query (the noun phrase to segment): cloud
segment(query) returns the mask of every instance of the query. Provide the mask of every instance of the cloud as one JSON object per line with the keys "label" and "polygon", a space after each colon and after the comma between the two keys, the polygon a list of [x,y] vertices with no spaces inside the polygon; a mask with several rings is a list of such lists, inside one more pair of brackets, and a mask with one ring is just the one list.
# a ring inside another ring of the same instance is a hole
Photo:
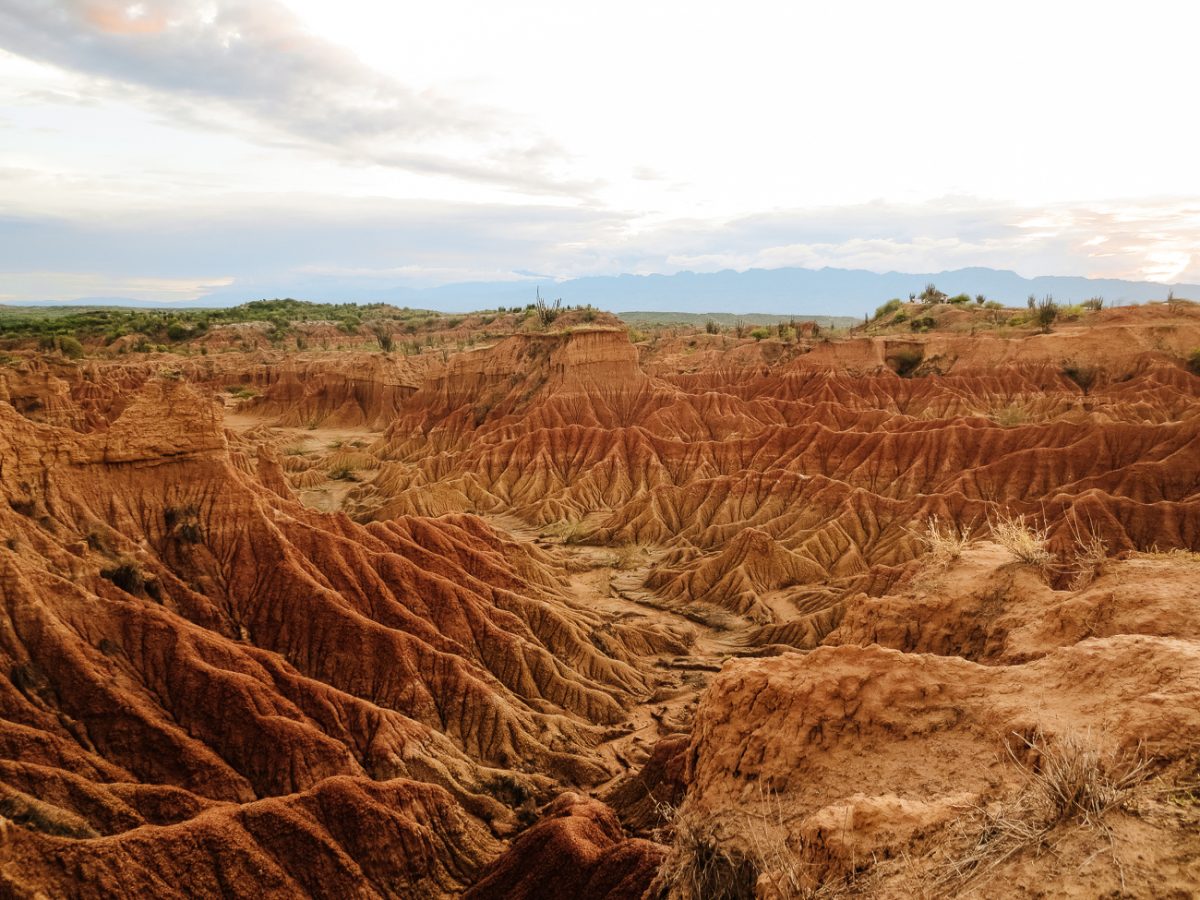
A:
{"label": "cloud", "polygon": [[350,52],[307,31],[292,12],[274,0],[148,0],[133,4],[119,0],[0,0],[0,45],[15,54],[93,79],[93,87],[111,94],[138,92],[182,122],[189,118],[188,105],[216,106],[236,114],[240,122],[225,121],[265,142],[282,139],[346,160],[492,183],[527,192],[580,191],[587,185],[559,180],[552,172],[561,160],[563,151],[548,139],[513,131],[516,125],[498,111],[465,104],[430,92],[416,91],[363,64]]}
{"label": "cloud", "polygon": [[[1200,283],[1200,200],[1101,204],[1030,209],[956,196],[917,206],[876,203],[845,207],[782,211],[724,221],[674,220],[650,226],[629,211],[536,204],[483,204],[283,195],[248,202],[235,196],[218,198],[208,207],[58,219],[33,215],[0,217],[0,274],[0,291],[31,299],[80,297],[79,278],[178,280],[180,290],[229,278],[231,291],[251,298],[319,287],[323,296],[471,281],[522,281],[539,272],[558,278],[627,273],[643,274],[793,266],[859,268],[880,272],[928,272],[977,266],[1014,270],[1023,276],[1064,275]],[[164,287],[163,300],[180,295]],[[45,273],[62,273],[61,284]]]}

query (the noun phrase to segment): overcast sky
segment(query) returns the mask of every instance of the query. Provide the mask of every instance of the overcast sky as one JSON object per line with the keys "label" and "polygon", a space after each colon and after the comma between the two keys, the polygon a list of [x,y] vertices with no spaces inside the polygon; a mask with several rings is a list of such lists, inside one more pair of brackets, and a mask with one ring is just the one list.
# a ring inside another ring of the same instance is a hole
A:
{"label": "overcast sky", "polygon": [[980,265],[1019,271],[1200,283],[1200,120],[1195,101],[1200,5],[1183,2],[759,2],[526,0],[404,3],[361,0],[0,0],[0,300],[111,296],[184,302],[219,287],[246,285],[248,293],[314,276],[329,283],[421,286],[458,281],[823,265],[917,272]]}

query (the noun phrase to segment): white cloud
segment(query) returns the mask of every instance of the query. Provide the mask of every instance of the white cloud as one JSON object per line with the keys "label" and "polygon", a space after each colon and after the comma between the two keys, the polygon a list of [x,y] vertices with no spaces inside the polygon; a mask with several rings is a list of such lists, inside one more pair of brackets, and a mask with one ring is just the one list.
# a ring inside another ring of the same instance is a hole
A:
{"label": "white cloud", "polygon": [[81,273],[128,279],[232,278],[256,284],[293,277],[422,283],[544,272],[557,276],[801,265],[920,271],[978,264],[1041,273],[1200,281],[1200,171],[1193,159],[1200,123],[1187,112],[1191,44],[1200,13],[1184,4],[1145,0],[1134,17],[1078,0],[1050,4],[1019,0],[1004,8],[947,2],[806,4],[615,0],[600,7],[532,0],[493,4],[459,0],[420,5],[314,0],[0,0],[0,215],[0,270],[67,273],[58,289],[41,274],[36,284],[60,297],[75,289]]}

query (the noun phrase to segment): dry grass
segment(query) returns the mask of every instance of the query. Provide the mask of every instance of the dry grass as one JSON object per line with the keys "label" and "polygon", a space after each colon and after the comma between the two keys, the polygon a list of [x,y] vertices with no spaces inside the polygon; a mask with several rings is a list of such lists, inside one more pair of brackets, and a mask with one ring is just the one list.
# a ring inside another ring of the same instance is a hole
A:
{"label": "dry grass", "polygon": [[1077,541],[1075,557],[1075,571],[1070,584],[1071,590],[1078,591],[1082,590],[1103,573],[1103,569],[1108,556],[1107,542],[1095,535],[1091,535],[1086,539]]}
{"label": "dry grass", "polygon": [[658,811],[671,835],[670,849],[649,894],[679,900],[749,900],[762,896],[775,900],[819,900],[859,895],[861,877],[825,879],[818,867],[806,859],[805,846],[777,794],[769,794],[759,785],[759,802],[723,817],[699,815],[686,805],[677,809],[669,804],[658,804]]}
{"label": "dry grass", "polygon": [[987,415],[990,420],[1001,427],[1008,428],[1020,426],[1029,423],[1031,418],[1027,408],[1014,402],[1005,406],[992,409]]}
{"label": "dry grass", "polygon": [[609,564],[613,568],[623,571],[630,571],[641,567],[646,561],[648,553],[647,548],[643,545],[635,543],[629,543],[616,548]]}
{"label": "dry grass", "polygon": [[1027,523],[1024,516],[1014,516],[1002,515],[994,521],[989,521],[989,529],[993,538],[1012,553],[1017,559],[1027,564],[1044,567],[1050,563],[1052,558],[1047,546],[1048,534],[1047,530]]}
{"label": "dry grass", "polygon": [[1069,520],[1076,548],[1074,556],[1073,574],[1069,585],[1071,590],[1076,591],[1082,590],[1103,573],[1104,566],[1108,557],[1108,548],[1106,542],[1097,534],[1094,524],[1089,520],[1085,535],[1083,527],[1076,516],[1072,516]]}
{"label": "dry grass", "polygon": [[541,530],[543,535],[559,538],[563,544],[577,544],[584,543],[588,538],[590,532],[580,521],[563,520],[546,526]]}
{"label": "dry grass", "polygon": [[1126,805],[1133,790],[1149,777],[1150,762],[1139,746],[1132,754],[1106,750],[1092,732],[1070,732],[1051,738],[1039,729],[1030,736],[1016,734],[1019,752],[1007,745],[1008,755],[1025,775],[1025,782],[1016,795],[1006,801],[978,807],[961,825],[967,839],[966,849],[940,866],[933,876],[931,887],[935,893],[952,892],[991,872],[1007,860],[1026,849],[1045,849],[1054,830],[1067,825],[1095,829],[1108,839],[1115,865],[1120,869],[1111,832],[1104,818],[1112,811]]}
{"label": "dry grass", "polygon": [[942,522],[936,514],[927,519],[923,530],[915,533],[927,552],[934,562],[944,565],[959,558],[972,539],[972,529],[952,522]]}
{"label": "dry grass", "polygon": [[1177,548],[1166,550],[1161,550],[1155,545],[1146,551],[1133,554],[1139,558],[1168,560],[1182,562],[1191,562],[1196,563],[1200,562],[1200,553],[1185,549]]}
{"label": "dry grass", "polygon": [[678,809],[665,804],[658,812],[668,822],[673,834],[668,855],[656,876],[655,885],[660,895],[681,900],[749,900],[754,897],[758,874],[757,866],[747,856],[731,848],[715,821],[692,813],[686,805]]}

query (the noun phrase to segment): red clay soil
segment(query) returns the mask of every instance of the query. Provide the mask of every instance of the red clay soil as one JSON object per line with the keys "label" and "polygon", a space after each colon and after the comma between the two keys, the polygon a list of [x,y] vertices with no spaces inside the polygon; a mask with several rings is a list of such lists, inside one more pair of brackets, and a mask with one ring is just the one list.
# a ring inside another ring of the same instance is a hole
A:
{"label": "red clay soil", "polygon": [[[306,350],[284,349],[251,326],[204,335],[207,355],[95,353],[82,361],[18,350],[0,368],[0,896],[718,897],[717,875],[758,896],[1188,896],[1200,888],[1200,633],[1200,380],[1184,359],[1200,342],[1200,306],[1176,304],[1099,312],[1045,334],[976,329],[984,313],[947,312],[944,331],[756,340],[725,334],[660,331],[635,345],[611,317],[571,312],[548,331],[517,315],[454,324],[437,351],[386,354],[344,349],[328,322],[300,327]],[[1039,772],[1066,755],[1086,762],[1104,809],[1046,811]],[[1023,558],[998,525],[1021,515],[1039,558]],[[930,519],[970,533],[958,542],[930,538]],[[697,847],[715,864],[697,875]]]}

